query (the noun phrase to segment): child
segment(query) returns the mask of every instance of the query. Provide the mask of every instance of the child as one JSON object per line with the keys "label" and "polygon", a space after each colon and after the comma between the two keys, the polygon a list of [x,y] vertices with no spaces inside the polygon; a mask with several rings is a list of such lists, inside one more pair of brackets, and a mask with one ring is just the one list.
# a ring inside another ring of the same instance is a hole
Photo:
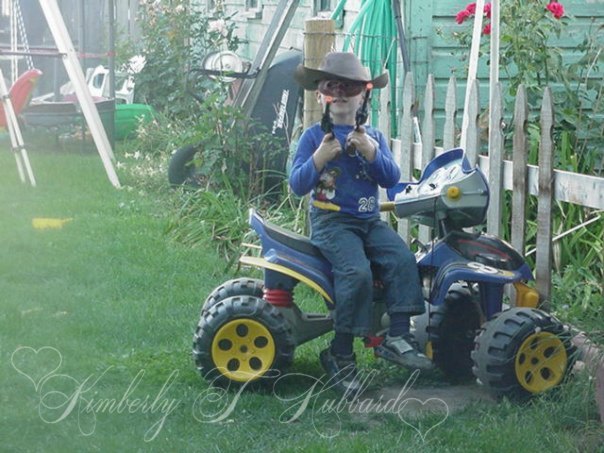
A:
{"label": "child", "polygon": [[417,346],[409,332],[410,317],[425,311],[418,271],[414,256],[400,236],[379,217],[378,186],[389,188],[399,182],[400,172],[382,133],[369,126],[355,128],[356,112],[362,104],[367,84],[380,89],[388,84],[388,74],[384,73],[372,80],[367,70],[353,53],[330,52],[317,70],[299,66],[294,75],[298,83],[307,90],[317,90],[317,99],[325,109],[326,101],[330,101],[329,110],[333,126],[331,132],[324,133],[319,122],[305,130],[300,139],[293,163],[289,181],[293,192],[301,196],[311,192],[310,204],[311,240],[333,266],[336,305],[334,320],[335,336],[330,347],[320,353],[321,363],[339,391],[354,396],[362,387],[357,376],[353,342],[354,337],[368,335],[372,314],[372,267],[384,285],[386,301],[391,322],[388,334],[382,344],[374,350],[378,356],[413,369],[431,369],[432,362],[417,350]]}

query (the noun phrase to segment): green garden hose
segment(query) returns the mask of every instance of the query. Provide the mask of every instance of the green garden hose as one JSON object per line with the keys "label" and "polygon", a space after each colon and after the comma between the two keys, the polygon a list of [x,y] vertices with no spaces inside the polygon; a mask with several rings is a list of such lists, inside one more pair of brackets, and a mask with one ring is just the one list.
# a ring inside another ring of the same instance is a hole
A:
{"label": "green garden hose", "polygon": [[[343,51],[347,51],[351,46],[351,40],[354,36],[353,51],[369,69],[373,77],[379,76],[385,69],[389,72],[391,105],[396,106],[397,54],[396,48],[397,36],[397,29],[390,0],[362,0],[360,11],[351,25],[344,40]],[[377,125],[379,112],[380,98],[378,89],[371,102],[371,122],[373,126]],[[340,0],[330,17],[336,20],[343,11],[346,0]],[[396,136],[396,108],[391,108],[391,135]]]}

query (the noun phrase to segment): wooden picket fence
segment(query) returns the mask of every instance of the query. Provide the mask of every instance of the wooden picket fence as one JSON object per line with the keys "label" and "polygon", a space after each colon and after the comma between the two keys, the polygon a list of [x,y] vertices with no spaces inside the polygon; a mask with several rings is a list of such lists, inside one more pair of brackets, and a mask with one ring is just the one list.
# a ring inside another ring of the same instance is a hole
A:
{"label": "wooden picket fence", "polygon": [[[563,171],[554,169],[554,145],[552,133],[555,122],[551,88],[545,88],[540,115],[541,134],[538,166],[528,165],[527,158],[529,150],[527,133],[528,107],[526,92],[523,86],[519,87],[515,102],[512,162],[504,159],[503,117],[504,107],[501,85],[497,85],[491,100],[489,112],[495,119],[489,123],[501,126],[489,129],[488,155],[478,154],[481,147],[481,131],[478,122],[481,111],[477,80],[471,85],[468,109],[468,128],[465,135],[465,151],[472,165],[478,165],[488,178],[491,193],[490,204],[487,216],[487,232],[497,236],[501,235],[503,222],[502,218],[503,196],[505,190],[512,190],[511,229],[511,244],[521,253],[526,253],[526,202],[529,194],[537,197],[536,275],[537,289],[546,308],[551,295],[552,255],[553,234],[552,227],[552,204],[556,201],[568,202],[599,210],[604,209],[604,178]],[[397,118],[399,138],[390,139],[393,152],[401,168],[402,180],[412,180],[414,170],[421,170],[436,155],[444,150],[459,147],[457,101],[456,97],[457,85],[454,76],[449,80],[445,101],[445,118],[442,136],[442,148],[436,148],[435,94],[433,75],[428,76],[423,103],[423,116],[421,120],[422,143],[413,143],[413,105],[416,100],[412,74],[407,74],[404,81],[402,101],[403,111]],[[383,132],[390,131],[390,100],[388,90],[382,90],[379,126]],[[406,240],[410,238],[409,222],[402,219],[399,223],[399,232]],[[429,241],[431,232],[428,227],[420,226],[418,239],[423,242]]]}

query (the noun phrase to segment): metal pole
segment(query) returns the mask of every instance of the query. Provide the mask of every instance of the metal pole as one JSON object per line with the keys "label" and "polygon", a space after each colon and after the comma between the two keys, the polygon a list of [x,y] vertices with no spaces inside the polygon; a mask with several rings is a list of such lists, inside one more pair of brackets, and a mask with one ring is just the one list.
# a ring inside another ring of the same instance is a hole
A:
{"label": "metal pole", "polygon": [[245,115],[249,115],[257,103],[260,90],[265,81],[269,67],[292,20],[300,0],[280,0],[276,8],[268,28],[260,45],[256,56],[251,66],[249,73],[256,74],[254,78],[244,79],[234,99],[233,104],[239,107]]}
{"label": "metal pole", "polygon": [[86,45],[85,30],[86,26],[85,19],[86,21],[85,12],[85,0],[80,0],[78,5],[79,13],[78,43],[79,53],[79,57],[82,69],[83,69],[85,75],[86,73],[87,64],[85,55],[86,53]]}
{"label": "metal pole", "polygon": [[108,33],[109,49],[109,88],[110,98],[115,99],[115,7],[114,0],[108,0],[108,23],[109,29]]}
{"label": "metal pole", "polygon": [[63,56],[64,66],[74,87],[81,108],[91,132],[108,177],[114,187],[119,188],[120,184],[112,162],[114,156],[91,95],[87,88],[84,75],[78,61],[76,53],[59,9],[56,0],[39,0],[41,6],[58,49]]}
{"label": "metal pole", "polygon": [[[85,41],[85,3],[84,5],[85,0],[79,0],[77,7],[78,7],[78,19],[79,25],[77,29],[78,37],[78,58],[80,62],[81,67],[86,79],[87,71],[87,64],[85,56],[86,48]],[[84,145],[86,133],[84,125],[85,125],[85,120],[82,120],[80,128],[81,130],[81,149],[84,150]]]}
{"label": "metal pole", "polygon": [[111,148],[115,149],[115,109],[116,105],[115,84],[115,7],[114,0],[108,0],[108,25],[109,29],[108,33],[109,49],[109,96],[114,102],[113,107],[109,115],[109,139],[111,144]]}
{"label": "metal pole", "polygon": [[[10,35],[11,51],[16,51],[18,47],[17,27],[16,10],[16,2],[19,0],[14,0],[10,4]],[[18,77],[18,56],[14,55],[10,59],[11,65],[11,73],[10,77],[11,85],[14,84]]]}
{"label": "metal pole", "polygon": [[29,180],[31,186],[35,187],[36,183],[27,152],[25,148],[23,138],[21,132],[9,93],[8,89],[5,83],[3,74],[0,68],[0,99],[4,108],[5,116],[12,147],[21,181],[25,183],[25,175]]}

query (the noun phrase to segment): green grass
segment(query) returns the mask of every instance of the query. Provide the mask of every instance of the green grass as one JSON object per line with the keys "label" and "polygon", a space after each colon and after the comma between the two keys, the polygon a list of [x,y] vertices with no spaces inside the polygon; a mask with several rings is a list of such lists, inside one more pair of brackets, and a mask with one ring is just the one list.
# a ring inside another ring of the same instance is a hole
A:
{"label": "green grass", "polygon": [[[0,306],[0,408],[0,449],[8,451],[372,451],[461,452],[598,451],[604,439],[586,376],[579,376],[558,393],[523,406],[507,403],[491,405],[477,403],[444,419],[434,416],[411,422],[420,424],[426,440],[394,414],[320,414],[321,403],[337,397],[331,393],[320,397],[314,411],[310,406],[295,422],[283,423],[294,403],[283,399],[295,398],[310,388],[311,377],[318,378],[322,375],[317,356],[327,339],[322,337],[299,348],[291,371],[312,376],[293,380],[279,388],[280,399],[271,391],[241,394],[225,393],[220,400],[211,401],[212,391],[195,370],[189,349],[201,302],[213,287],[234,275],[224,273],[225,264],[211,243],[189,248],[166,236],[171,214],[181,205],[178,196],[160,182],[150,191],[122,170],[119,175],[128,187],[115,191],[105,176],[99,157],[94,153],[59,152],[39,146],[29,152],[39,187],[32,188],[19,182],[14,162],[5,142],[0,144]],[[403,385],[409,376],[406,372],[374,362],[367,351],[359,349],[362,367],[379,371],[372,387]],[[33,217],[73,218],[60,230],[35,230],[31,224]],[[138,406],[110,410],[110,400],[123,398]],[[233,401],[233,411],[220,422],[210,423],[220,413]],[[45,380],[44,376],[57,366],[60,353],[61,366]],[[435,383],[435,379],[423,378],[416,385]],[[38,388],[18,369],[37,382],[42,381]]]}

